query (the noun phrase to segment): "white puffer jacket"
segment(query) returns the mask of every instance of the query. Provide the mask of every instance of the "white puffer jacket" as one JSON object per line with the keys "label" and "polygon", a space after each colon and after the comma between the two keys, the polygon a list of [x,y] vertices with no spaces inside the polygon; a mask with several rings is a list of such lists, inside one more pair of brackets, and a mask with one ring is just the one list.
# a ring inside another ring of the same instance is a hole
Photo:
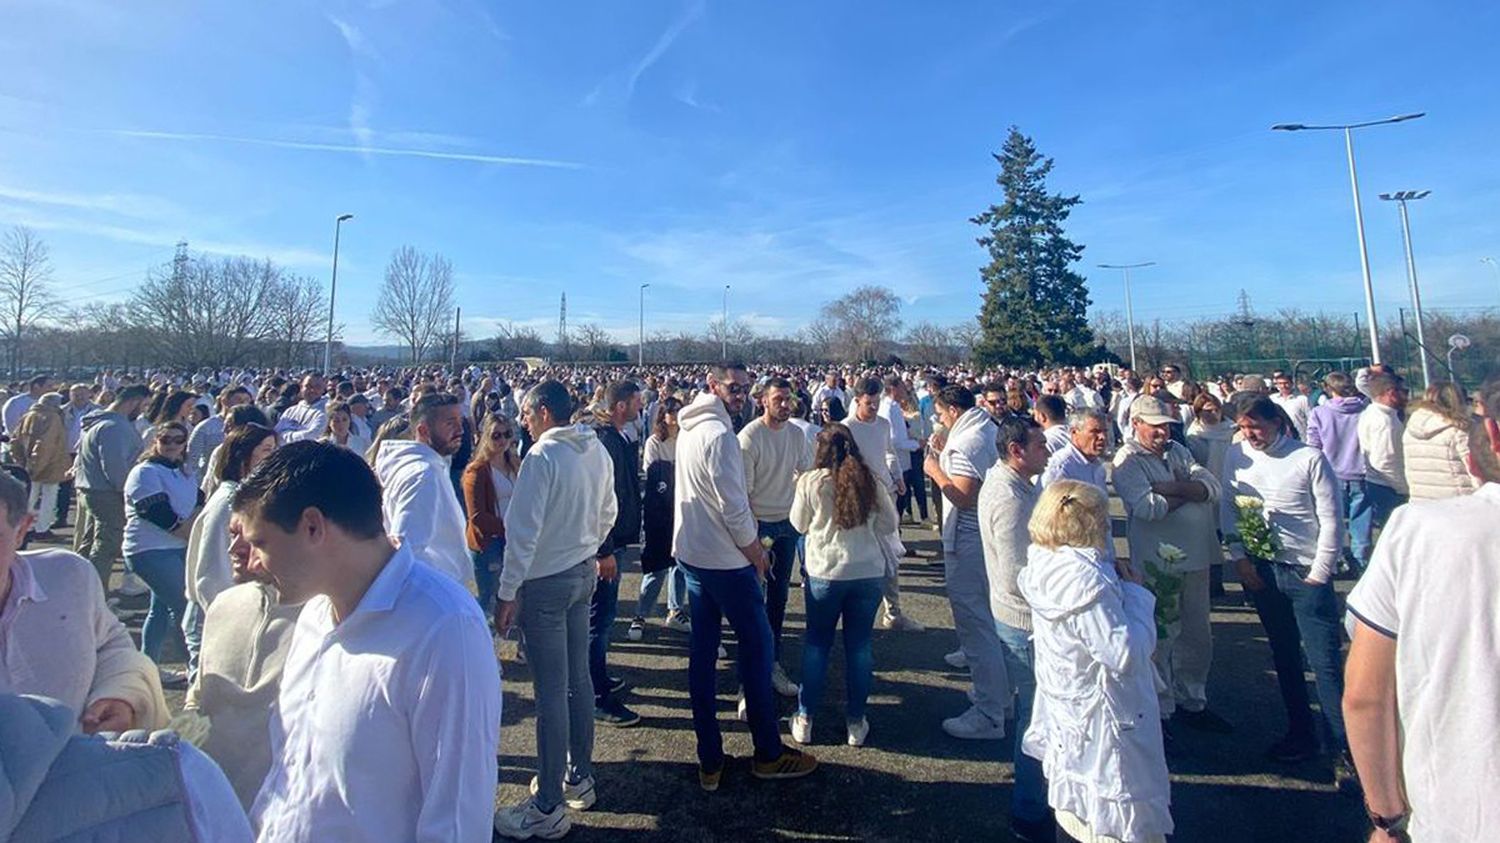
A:
{"label": "white puffer jacket", "polygon": [[1410,416],[1403,435],[1404,470],[1411,499],[1438,499],[1468,494],[1476,489],[1474,479],[1467,469],[1466,459],[1469,447],[1469,433],[1447,417],[1425,407],[1418,407]]}

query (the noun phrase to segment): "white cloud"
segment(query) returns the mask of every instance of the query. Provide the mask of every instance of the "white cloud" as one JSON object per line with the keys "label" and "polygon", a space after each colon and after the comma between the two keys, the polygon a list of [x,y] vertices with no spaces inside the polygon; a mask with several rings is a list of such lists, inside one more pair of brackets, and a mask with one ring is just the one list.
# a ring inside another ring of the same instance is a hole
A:
{"label": "white cloud", "polygon": [[106,129],[104,133],[118,137],[183,142],[208,142],[253,145],[297,150],[450,160],[516,166],[568,169],[585,169],[585,164],[563,160],[442,151],[425,149],[376,146],[364,147],[356,145],[199,133]]}
{"label": "white cloud", "polygon": [[178,214],[178,210],[173,204],[159,197],[125,193],[82,194],[63,191],[45,191],[0,184],[0,197],[30,205],[43,205],[93,211],[101,211],[135,218],[158,218]]}

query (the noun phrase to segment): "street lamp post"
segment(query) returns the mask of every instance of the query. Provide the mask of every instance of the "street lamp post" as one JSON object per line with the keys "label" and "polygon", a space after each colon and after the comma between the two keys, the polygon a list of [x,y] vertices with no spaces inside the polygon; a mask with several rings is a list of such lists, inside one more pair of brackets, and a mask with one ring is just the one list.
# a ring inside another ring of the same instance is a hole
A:
{"label": "street lamp post", "polygon": [[1426,112],[1401,115],[1385,119],[1352,124],[1328,125],[1313,125],[1290,123],[1272,125],[1272,130],[1287,131],[1316,130],[1343,130],[1346,142],[1346,151],[1351,181],[1360,254],[1372,362],[1377,364],[1381,362],[1378,330],[1373,293],[1373,286],[1364,231],[1360,198],[1352,141],[1352,129],[1402,122],[1422,117]]}
{"label": "street lamp post", "polygon": [[638,356],[638,367],[644,367],[644,296],[645,290],[651,286],[649,283],[642,283],[639,288],[640,303],[639,308]]}
{"label": "street lamp post", "polygon": [[1155,266],[1154,260],[1127,265],[1099,264],[1098,268],[1111,269],[1117,269],[1123,272],[1130,356],[1132,372],[1137,369],[1136,345],[1133,315],[1133,307],[1130,284],[1130,270],[1147,267]]}
{"label": "street lamp post", "polygon": [[727,301],[730,287],[727,283],[724,287],[721,332],[721,361],[728,361],[727,350],[728,323],[727,320]]}
{"label": "street lamp post", "polygon": [[1418,345],[1424,389],[1431,384],[1431,377],[1424,331],[1424,320],[1419,285],[1416,273],[1407,206],[1408,201],[1420,200],[1430,195],[1430,190],[1421,191],[1403,191],[1379,194],[1379,198],[1384,201],[1394,201],[1398,203],[1402,225],[1408,277],[1416,324],[1416,337]]}
{"label": "street lamp post", "polygon": [[330,297],[323,369],[325,375],[331,374],[331,359],[334,322],[334,312],[337,278],[337,272],[341,225],[344,222],[352,219],[354,215],[346,213],[336,217],[335,239],[333,255],[332,275],[330,287]]}

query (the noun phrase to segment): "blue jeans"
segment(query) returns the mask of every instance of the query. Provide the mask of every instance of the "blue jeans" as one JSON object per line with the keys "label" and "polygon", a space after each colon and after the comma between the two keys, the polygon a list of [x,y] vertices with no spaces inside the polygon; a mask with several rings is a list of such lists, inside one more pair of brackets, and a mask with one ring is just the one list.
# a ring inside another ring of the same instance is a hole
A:
{"label": "blue jeans", "polygon": [[795,561],[799,536],[788,520],[773,522],[757,521],[759,537],[772,539],[772,544],[768,551],[770,566],[770,576],[766,586],[766,596],[767,612],[773,639],[773,658],[779,662],[782,648],[781,642],[792,571]]}
{"label": "blue jeans", "polygon": [[493,615],[498,575],[503,560],[505,540],[502,536],[488,539],[482,551],[469,551],[473,562],[477,591],[477,597],[481,610],[487,615]]}
{"label": "blue jeans", "polygon": [[1034,658],[1030,632],[996,620],[996,631],[1002,645],[1004,658],[1010,683],[1017,695],[1013,753],[1014,783],[1011,798],[1011,818],[1030,823],[1044,822],[1048,816],[1047,785],[1040,760],[1026,754],[1022,748],[1023,737],[1030,723],[1035,693]]}
{"label": "blue jeans", "polygon": [[1370,557],[1373,530],[1371,502],[1367,494],[1367,484],[1364,479],[1340,481],[1343,495],[1344,515],[1348,525],[1350,551],[1356,565],[1361,569]]}
{"label": "blue jeans", "polygon": [[664,585],[667,593],[667,612],[680,612],[683,607],[682,600],[686,590],[685,577],[680,567],[675,564],[668,568],[643,574],[637,604],[636,617],[644,619],[653,614]]}
{"label": "blue jeans", "polygon": [[1383,528],[1395,508],[1407,503],[1407,496],[1388,486],[1365,480],[1365,496],[1368,503],[1369,521],[1367,531],[1370,541],[1364,556],[1358,557],[1362,568],[1368,565],[1374,542],[1373,537],[1374,530]]}
{"label": "blue jeans", "polygon": [[153,660],[159,662],[162,648],[168,637],[175,638],[187,651],[181,628],[186,612],[185,580],[186,548],[149,550],[126,555],[127,566],[147,583],[151,592],[149,611],[143,626],[141,648],[143,653]]}
{"label": "blue jeans", "polygon": [[[619,573],[612,582],[599,577],[591,599],[589,614],[589,668],[595,694],[595,705],[601,705],[608,701],[610,680],[607,667],[607,656],[611,632],[617,615],[619,586]],[[622,558],[623,553],[616,552],[617,571],[623,570]]]}
{"label": "blue jeans", "polygon": [[829,659],[837,625],[842,617],[846,670],[847,701],[846,716],[852,723],[865,717],[867,699],[873,684],[873,624],[883,596],[883,577],[847,580],[807,579],[805,591],[807,623],[802,655],[799,713],[810,717],[819,704],[824,688]]}
{"label": "blue jeans", "polygon": [[1320,735],[1312,714],[1304,673],[1304,656],[1313,673],[1321,712],[1322,729],[1332,741],[1324,746],[1331,751],[1346,751],[1347,743],[1342,709],[1343,677],[1341,650],[1342,632],[1338,600],[1331,582],[1318,586],[1308,585],[1303,579],[1309,568],[1256,561],[1255,568],[1265,587],[1249,593],[1266,633],[1289,722],[1289,735],[1314,743]]}
{"label": "blue jeans", "polygon": [[784,753],[771,684],[773,642],[762,590],[756,570],[748,565],[730,570],[698,568],[679,562],[687,581],[691,623],[690,640],[689,687],[699,763],[708,770],[720,769],[724,758],[722,738],[717,718],[717,664],[722,622],[727,620],[737,639],[736,658],[740,682],[744,694],[756,761],[774,761]]}

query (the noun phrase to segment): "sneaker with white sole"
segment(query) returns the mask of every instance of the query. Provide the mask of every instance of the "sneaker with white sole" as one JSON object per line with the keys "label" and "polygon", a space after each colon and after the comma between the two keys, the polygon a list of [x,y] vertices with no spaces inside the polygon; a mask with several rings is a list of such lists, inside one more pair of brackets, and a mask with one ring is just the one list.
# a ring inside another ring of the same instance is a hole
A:
{"label": "sneaker with white sole", "polygon": [[797,697],[800,691],[799,685],[788,678],[781,664],[774,664],[771,678],[773,686],[777,693],[789,697]]}
{"label": "sneaker with white sole", "polygon": [[972,706],[961,715],[945,719],[942,723],[943,730],[952,737],[969,740],[994,740],[1004,738],[1005,730],[1003,723],[997,723],[976,707]]}
{"label": "sneaker with white sole", "polygon": [[847,742],[849,746],[860,747],[864,745],[868,736],[870,727],[867,718],[861,718],[857,720],[852,720],[847,723]]}
{"label": "sneaker with white sole", "polygon": [[645,620],[640,617],[636,617],[632,621],[628,629],[627,636],[630,641],[642,641],[644,634]]}
{"label": "sneaker with white sole", "polygon": [[961,649],[945,654],[944,660],[947,664],[955,669],[964,669],[968,667],[968,662],[967,657],[963,650]]}
{"label": "sneaker with white sole", "polygon": [[[590,775],[577,782],[568,782],[565,778],[563,786],[563,801],[568,807],[578,811],[586,811],[596,803],[596,790],[594,777]],[[530,792],[534,797],[539,791],[539,779],[535,775],[530,782]]]}
{"label": "sneaker with white sole", "polygon": [[799,712],[794,714],[790,720],[790,729],[793,740],[798,744],[807,745],[812,742],[812,725],[810,717]]}
{"label": "sneaker with white sole", "polygon": [[882,620],[881,625],[883,629],[900,631],[921,632],[926,630],[925,625],[904,614],[895,616],[886,615]]}
{"label": "sneaker with white sole", "polygon": [[550,812],[545,813],[540,810],[533,799],[528,798],[524,802],[497,811],[494,821],[494,830],[503,837],[521,840],[535,838],[548,840],[561,838],[571,830],[571,821],[565,804],[560,803]]}
{"label": "sneaker with white sole", "polygon": [[669,612],[665,623],[668,628],[685,633],[691,629],[691,624],[688,616],[684,611]]}

